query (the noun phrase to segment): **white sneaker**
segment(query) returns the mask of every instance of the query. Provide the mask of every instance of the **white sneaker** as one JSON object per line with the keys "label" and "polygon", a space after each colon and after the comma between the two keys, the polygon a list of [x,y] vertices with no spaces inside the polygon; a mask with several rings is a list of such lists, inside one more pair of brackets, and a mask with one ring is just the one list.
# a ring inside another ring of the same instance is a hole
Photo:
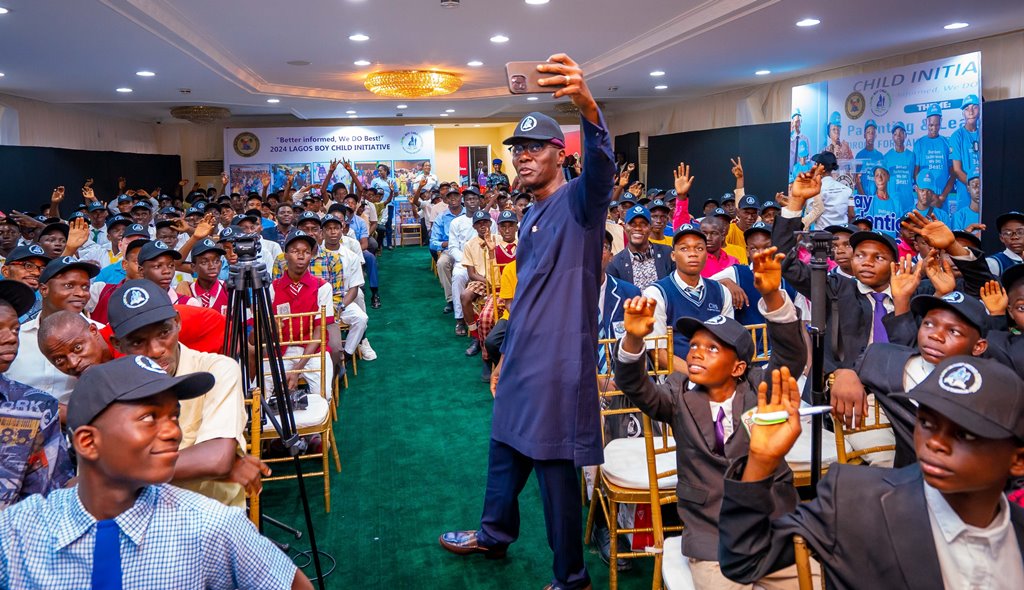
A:
{"label": "white sneaker", "polygon": [[375,360],[377,356],[376,352],[372,349],[368,340],[364,338],[359,344],[357,349],[360,356],[363,360],[370,361]]}

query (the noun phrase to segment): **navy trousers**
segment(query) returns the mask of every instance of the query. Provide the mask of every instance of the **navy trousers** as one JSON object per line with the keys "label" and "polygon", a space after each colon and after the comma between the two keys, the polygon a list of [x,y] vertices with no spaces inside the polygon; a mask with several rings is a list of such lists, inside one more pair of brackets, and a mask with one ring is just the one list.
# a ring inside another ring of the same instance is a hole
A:
{"label": "navy trousers", "polygon": [[536,473],[542,500],[549,546],[554,554],[553,568],[556,588],[574,590],[586,587],[590,582],[584,563],[582,537],[582,511],[579,472],[571,460],[535,460],[519,452],[509,445],[490,439],[488,478],[483,512],[478,538],[480,544],[490,548],[507,546],[518,539],[520,527],[520,518],[518,497],[532,472]]}
{"label": "navy trousers", "polygon": [[378,287],[377,258],[368,250],[363,250],[364,263],[366,274],[366,281],[367,287],[374,289]]}

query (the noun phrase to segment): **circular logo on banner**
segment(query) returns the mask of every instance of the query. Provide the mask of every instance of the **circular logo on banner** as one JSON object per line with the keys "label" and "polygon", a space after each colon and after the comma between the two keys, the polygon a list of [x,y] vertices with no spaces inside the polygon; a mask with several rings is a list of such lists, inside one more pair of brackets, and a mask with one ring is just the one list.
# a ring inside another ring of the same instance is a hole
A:
{"label": "circular logo on banner", "polygon": [[233,143],[234,152],[242,157],[250,157],[258,153],[260,146],[259,138],[254,134],[250,132],[243,132],[236,136]]}
{"label": "circular logo on banner", "polygon": [[848,118],[856,120],[862,116],[865,110],[865,98],[863,94],[859,92],[853,92],[846,98],[845,105],[845,112]]}
{"label": "circular logo on banner", "polygon": [[885,89],[878,89],[872,95],[868,107],[874,116],[879,117],[884,116],[888,111],[892,104],[892,99],[890,94]]}
{"label": "circular logo on banner", "polygon": [[531,116],[527,116],[521,121],[520,126],[520,131],[527,132],[535,128],[537,124],[537,120]]}
{"label": "circular logo on banner", "polygon": [[141,288],[137,287],[133,287],[128,289],[123,296],[123,302],[125,306],[131,309],[136,309],[146,304],[149,300],[149,296],[148,292]]}
{"label": "circular logo on banner", "polygon": [[401,140],[401,146],[406,153],[413,154],[418,153],[423,148],[423,140],[419,133],[410,131],[404,134]]}
{"label": "circular logo on banner", "polygon": [[980,388],[982,384],[982,379],[979,372],[974,366],[967,363],[954,363],[944,369],[939,378],[939,384],[945,390],[955,394],[971,394],[977,392]]}
{"label": "circular logo on banner", "polygon": [[157,362],[150,358],[145,356],[137,356],[135,360],[136,364],[143,369],[154,373],[167,374],[164,370]]}

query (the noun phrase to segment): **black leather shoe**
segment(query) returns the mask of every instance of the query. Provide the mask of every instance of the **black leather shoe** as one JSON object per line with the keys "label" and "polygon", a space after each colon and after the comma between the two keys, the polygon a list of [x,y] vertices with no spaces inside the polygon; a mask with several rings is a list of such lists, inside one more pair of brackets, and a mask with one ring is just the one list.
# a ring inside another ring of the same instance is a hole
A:
{"label": "black leather shoe", "polygon": [[378,294],[373,294],[371,298],[371,307],[375,309],[382,307],[381,306],[381,302],[380,298]]}
{"label": "black leather shoe", "polygon": [[453,313],[454,310],[453,303],[449,301],[443,309],[443,314],[449,314]]}
{"label": "black leather shoe", "polygon": [[456,336],[463,337],[468,336],[468,328],[463,320],[458,320],[455,328],[455,332]]}
{"label": "black leather shoe", "polygon": [[439,542],[442,547],[448,551],[458,555],[468,555],[477,553],[484,554],[487,559],[500,559],[505,557],[507,552],[507,547],[498,547],[490,548],[479,545],[477,538],[477,531],[452,531],[442,534],[439,538]]}
{"label": "black leather shoe", "polygon": [[473,338],[470,345],[465,351],[465,355],[470,357],[479,354],[481,349],[478,339]]}
{"label": "black leather shoe", "polygon": [[[603,526],[595,525],[592,535],[592,542],[598,549],[601,560],[606,564],[610,564],[610,546],[611,542],[609,529]],[[632,560],[623,558],[617,558],[616,570],[622,572],[632,570]],[[617,537],[618,543],[618,553],[624,553],[631,551],[626,537],[622,535]]]}

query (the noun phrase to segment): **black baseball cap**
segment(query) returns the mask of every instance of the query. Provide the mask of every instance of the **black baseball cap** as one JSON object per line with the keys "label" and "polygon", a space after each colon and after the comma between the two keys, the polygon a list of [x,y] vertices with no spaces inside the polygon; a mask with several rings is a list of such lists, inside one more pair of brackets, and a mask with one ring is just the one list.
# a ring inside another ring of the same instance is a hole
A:
{"label": "black baseball cap", "polygon": [[859,216],[852,220],[851,224],[855,225],[858,223],[866,223],[870,229],[873,229],[874,223],[873,218],[866,216]]}
{"label": "black baseball cap", "polygon": [[246,221],[250,221],[254,223],[259,223],[260,221],[258,216],[246,213],[244,214],[239,214],[233,217],[230,225],[240,225],[241,222]]}
{"label": "black baseball cap", "polygon": [[739,360],[750,363],[754,354],[754,346],[750,333],[744,325],[733,319],[722,315],[717,315],[704,321],[691,317],[683,317],[676,321],[675,329],[686,337],[691,339],[698,330],[704,329],[709,331],[721,342],[735,351]]}
{"label": "black baseball cap", "polygon": [[771,236],[772,234],[772,225],[767,224],[761,221],[756,222],[749,228],[743,232],[744,238],[746,239],[754,233],[762,233]]}
{"label": "black baseball cap", "polygon": [[850,238],[850,246],[855,249],[860,242],[869,241],[874,241],[884,244],[891,252],[895,260],[899,259],[898,249],[894,238],[886,234],[879,231],[861,231],[854,232]]}
{"label": "black baseball cap", "polygon": [[121,214],[117,214],[112,216],[108,218],[105,224],[108,230],[112,228],[117,225],[122,225],[127,226],[133,223],[131,219]]}
{"label": "black baseball cap", "polygon": [[167,219],[156,222],[155,227],[156,229],[160,229],[169,227],[173,227],[177,223],[177,219]]}
{"label": "black baseball cap", "polygon": [[482,221],[486,221],[490,222],[491,218],[489,214],[482,210],[478,210],[473,214],[472,219],[472,225],[474,225],[478,222]]}
{"label": "black baseball cap", "polygon": [[1024,383],[1014,370],[995,360],[968,356],[955,356],[943,360],[924,381],[908,392],[893,396],[912,400],[939,413],[970,432],[983,438],[996,439],[1016,438],[1024,441]]}
{"label": "black baseball cap", "polygon": [[999,215],[996,219],[996,224],[997,230],[1001,229],[1004,224],[1009,221],[1016,221],[1024,223],[1024,213],[1013,210]]}
{"label": "black baseball cap", "polygon": [[59,221],[47,222],[38,235],[41,237],[54,231],[55,230],[63,234],[66,239],[69,235],[70,227],[68,223],[58,220]]}
{"label": "black baseball cap", "polygon": [[773,200],[768,200],[762,205],[761,210],[762,213],[770,209],[775,209],[781,211],[781,207]]}
{"label": "black baseball cap", "polygon": [[633,194],[626,192],[619,198],[618,202],[620,206],[627,203],[632,204],[636,204],[637,200]]}
{"label": "black baseball cap", "polygon": [[31,309],[35,302],[35,292],[29,287],[19,281],[11,280],[0,280],[0,300],[5,301],[12,306],[15,312],[19,317],[23,316]]}
{"label": "black baseball cap", "polygon": [[108,306],[108,320],[115,337],[123,338],[140,328],[176,317],[177,313],[172,304],[168,294],[155,283],[146,279],[127,280],[111,294]]}
{"label": "black baseball cap", "polygon": [[980,250],[982,248],[982,244],[980,238],[973,233],[962,230],[954,230],[953,233],[954,237],[957,238],[966,240],[974,247]]}
{"label": "black baseball cap", "polygon": [[248,235],[239,225],[230,225],[227,227],[222,229],[219,234],[219,241],[231,240],[239,236]]}
{"label": "black baseball cap", "polygon": [[811,160],[816,163],[821,164],[825,167],[826,171],[837,170],[838,164],[835,154],[828,151],[823,151],[811,157]]}
{"label": "black baseball cap", "polygon": [[705,207],[709,204],[713,204],[717,207],[716,208],[720,206],[720,200],[712,197],[705,199],[703,206]]}
{"label": "black baseball cap", "polygon": [[320,223],[321,227],[325,227],[329,223],[337,223],[340,225],[343,223],[342,220],[334,215],[327,215],[322,218]]}
{"label": "black baseball cap", "polygon": [[106,206],[102,203],[98,201],[91,201],[86,207],[86,211],[91,212],[101,210],[105,210]]}
{"label": "black baseball cap", "polygon": [[122,237],[125,238],[136,236],[143,237],[146,239],[150,239],[150,235],[148,229],[143,225],[134,223],[130,223],[126,229]]}
{"label": "black baseball cap", "polygon": [[77,269],[85,271],[90,279],[94,278],[98,275],[100,270],[97,265],[89,262],[82,261],[73,256],[64,256],[52,260],[48,262],[41,274],[39,280],[39,284],[44,284],[53,278],[68,271]]}
{"label": "black baseball cap", "polygon": [[853,234],[863,230],[849,223],[842,224],[838,224],[827,226],[824,230],[832,234],[843,233]]}
{"label": "black baseball cap", "polygon": [[19,246],[11,250],[5,260],[4,264],[32,259],[44,259],[48,264],[52,259],[50,256],[46,255],[44,250],[37,244],[32,243]]}
{"label": "black baseball cap", "polygon": [[121,194],[117,199],[117,203],[133,202],[132,201],[132,197],[129,196],[125,194]]}
{"label": "black baseball cap", "polygon": [[294,219],[294,224],[297,228],[301,223],[308,221],[313,221],[319,225],[322,221],[321,217],[317,213],[310,211],[304,211]]}
{"label": "black baseball cap", "polygon": [[984,336],[986,331],[988,314],[987,309],[980,299],[967,295],[960,291],[953,291],[941,297],[933,295],[921,294],[911,298],[911,310],[918,318],[923,318],[928,311],[937,308],[943,308],[954,312],[973,326]]}
{"label": "black baseball cap", "polygon": [[728,214],[723,208],[719,207],[712,211],[711,215],[715,217],[720,217],[728,221],[732,219],[731,215]]}
{"label": "black baseball cap", "polygon": [[672,237],[673,248],[680,239],[686,235],[694,235],[699,237],[705,241],[707,240],[706,236],[699,228],[699,227],[689,223],[682,225],[676,229]]}
{"label": "black baseball cap", "polygon": [[480,193],[475,186],[471,185],[461,191],[461,194],[464,196],[472,194],[472,195],[481,196]]}
{"label": "black baseball cap", "polygon": [[214,376],[208,372],[199,372],[177,377],[170,376],[152,358],[136,355],[130,355],[88,368],[77,381],[67,408],[67,425],[72,432],[78,428],[89,424],[99,416],[106,408],[115,403],[142,400],[166,391],[172,392],[180,400],[192,399],[204,394],[212,388],[215,382]]}
{"label": "black baseball cap", "polygon": [[138,201],[132,206],[131,210],[133,211],[137,209],[144,209],[152,211],[152,207],[150,203],[146,201]]}
{"label": "black baseball cap", "polygon": [[164,242],[157,240],[151,240],[142,247],[138,256],[138,264],[141,265],[146,262],[153,260],[161,256],[167,255],[176,260],[181,260],[182,256],[179,251],[169,248]]}
{"label": "black baseball cap", "polygon": [[222,256],[225,255],[225,250],[219,246],[213,240],[206,238],[195,245],[191,251],[191,256],[193,260],[199,256],[208,252],[215,252]]}
{"label": "black baseball cap", "polygon": [[660,209],[665,210],[671,212],[671,208],[666,204],[664,200],[660,199],[656,199],[650,202],[648,209],[653,212],[656,209]]}
{"label": "black baseball cap", "polygon": [[[185,217],[196,216],[202,216],[204,212],[197,207],[193,206],[188,208],[185,212]],[[216,205],[212,206],[216,208]]]}
{"label": "black baseball cap", "polygon": [[721,201],[722,205],[723,204],[729,201],[735,201],[735,195],[732,193],[726,193],[722,196]]}
{"label": "black baseball cap", "polygon": [[298,229],[290,231],[284,243],[285,250],[293,242],[297,240],[304,240],[312,249],[316,249],[318,245],[314,237],[303,231]]}
{"label": "black baseball cap", "polygon": [[538,140],[553,143],[563,148],[565,144],[565,138],[560,126],[553,118],[538,112],[531,112],[522,118],[517,125],[513,135],[502,142],[505,146],[532,140]]}
{"label": "black baseball cap", "polygon": [[1024,264],[1017,264],[1012,266],[1001,274],[1000,281],[1004,288],[1008,291],[1012,288],[1014,284],[1024,278]]}
{"label": "black baseball cap", "polygon": [[755,195],[746,195],[738,202],[738,208],[743,209],[753,209],[758,210],[760,209],[760,205]]}
{"label": "black baseball cap", "polygon": [[614,209],[618,207],[620,202],[616,200],[612,200],[609,204],[609,210]]}
{"label": "black baseball cap", "polygon": [[508,210],[504,210],[499,214],[498,223],[499,225],[503,223],[518,223],[519,221],[518,217],[514,211]]}

